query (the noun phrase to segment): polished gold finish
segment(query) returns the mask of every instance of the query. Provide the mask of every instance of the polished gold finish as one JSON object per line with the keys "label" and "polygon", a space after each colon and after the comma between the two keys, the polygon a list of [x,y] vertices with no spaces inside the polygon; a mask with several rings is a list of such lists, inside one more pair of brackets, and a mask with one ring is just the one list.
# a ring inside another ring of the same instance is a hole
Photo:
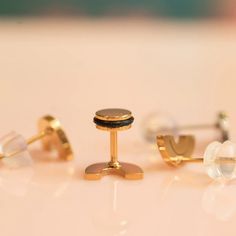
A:
{"label": "polished gold finish", "polygon": [[162,136],[157,136],[157,144],[160,152],[165,162],[171,165],[176,166],[177,166],[183,163],[183,157],[187,157],[192,155],[194,149],[195,143],[194,137],[192,136],[180,136],[178,142],[176,142],[173,136],[169,135],[160,135]]}
{"label": "polished gold finish", "polygon": [[182,164],[185,162],[203,162],[203,158],[199,157],[200,158],[196,157],[187,157],[181,156],[177,156],[175,157],[171,157],[169,158],[169,162],[167,163],[171,162],[171,165],[173,162],[175,166],[179,166],[177,165]]}
{"label": "polished gold finish", "polygon": [[[214,161],[217,164],[226,164],[235,163],[236,161],[236,157],[217,157],[219,158]],[[203,162],[203,158],[201,157],[181,157],[181,161],[186,162]],[[170,158],[173,160],[174,160],[174,158]]]}
{"label": "polished gold finish", "polygon": [[117,149],[117,132],[115,131],[111,131],[110,134],[110,151],[111,161],[109,162],[109,166],[117,168],[118,167],[120,167],[120,163],[118,162]]}
{"label": "polished gold finish", "polygon": [[[53,117],[48,115],[43,117],[39,120],[39,133],[33,136],[27,140],[27,145],[29,145],[39,140],[42,140],[45,150],[49,151],[54,149],[58,151],[59,155],[59,157],[65,160],[71,160],[73,159],[73,155],[71,147],[69,142],[62,128],[60,123],[57,119]],[[2,155],[0,155],[0,159],[2,158],[11,157],[19,153],[21,151],[16,151],[6,156]]]}
{"label": "polished gold finish", "polygon": [[105,109],[97,111],[95,117],[99,119],[99,120],[110,121],[120,121],[128,119],[132,117],[132,113],[129,110],[116,108],[112,108],[110,109]]}
{"label": "polished gold finish", "polygon": [[[110,161],[105,163],[98,163],[88,166],[85,171],[85,178],[89,180],[97,180],[106,175],[110,174],[119,175],[127,179],[133,180],[142,179],[143,177],[143,173],[142,169],[138,166],[133,164],[121,162],[118,161],[117,138],[117,131],[127,130],[127,129],[131,128],[131,124],[130,124],[119,127],[113,128],[99,125],[96,125],[96,128],[110,132]],[[119,121],[125,121],[133,117],[130,111],[122,109],[104,109],[106,110],[101,110],[97,112],[95,118],[104,121],[114,122]]]}

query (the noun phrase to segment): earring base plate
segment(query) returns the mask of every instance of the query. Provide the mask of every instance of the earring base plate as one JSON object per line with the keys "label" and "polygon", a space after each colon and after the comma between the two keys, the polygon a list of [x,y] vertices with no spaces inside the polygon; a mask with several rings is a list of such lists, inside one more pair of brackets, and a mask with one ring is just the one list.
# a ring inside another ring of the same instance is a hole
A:
{"label": "earring base plate", "polygon": [[85,171],[85,179],[90,180],[98,180],[102,178],[103,176],[108,175],[118,175],[123,177],[126,179],[131,180],[135,180],[142,179],[143,177],[143,171],[139,166],[129,163],[119,162],[120,165],[116,167],[112,166],[108,163],[102,162],[103,163],[99,163],[93,164],[87,167]]}

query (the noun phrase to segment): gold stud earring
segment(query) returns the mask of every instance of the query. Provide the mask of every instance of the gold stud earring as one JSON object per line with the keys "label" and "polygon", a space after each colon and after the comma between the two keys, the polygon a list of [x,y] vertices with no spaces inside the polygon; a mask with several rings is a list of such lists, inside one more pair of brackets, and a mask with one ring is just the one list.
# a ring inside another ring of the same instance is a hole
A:
{"label": "gold stud earring", "polygon": [[0,159],[6,164],[10,167],[18,167],[22,165],[28,164],[32,161],[30,155],[28,151],[28,146],[38,140],[42,140],[43,148],[47,151],[56,150],[60,159],[65,160],[73,160],[73,154],[71,146],[62,127],[60,123],[57,119],[53,117],[48,115],[43,117],[39,121],[38,126],[38,130],[39,130],[38,134],[26,140],[22,135],[12,132],[1,138],[0,143],[1,150],[0,155]]}
{"label": "gold stud earring", "polygon": [[215,129],[219,131],[220,136],[219,140],[224,141],[229,140],[229,122],[228,115],[224,112],[219,112],[216,117],[216,121],[214,123],[210,124],[185,125],[179,126],[175,120],[168,114],[162,113],[153,113],[148,116],[145,118],[142,126],[143,128],[143,135],[145,139],[149,142],[155,142],[156,137],[157,133],[159,135],[176,135],[176,136],[181,132],[179,131],[188,130],[213,129]]}
{"label": "gold stud earring", "polygon": [[206,168],[207,173],[212,179],[219,180],[228,180],[236,178],[236,144],[228,140],[222,143],[216,141],[209,144],[206,149],[204,153],[203,157],[192,157],[195,142],[193,136],[180,136],[178,142],[176,142],[173,136],[168,135],[162,136],[157,136],[157,142],[158,148],[163,159],[167,163],[172,166],[176,167],[181,165],[187,162],[202,162]]}
{"label": "gold stud earring", "polygon": [[103,176],[109,174],[114,174],[122,176],[127,179],[139,179],[143,178],[143,173],[142,169],[138,166],[133,164],[121,162],[118,161],[117,148],[117,132],[129,129],[134,120],[131,112],[127,110],[123,109],[103,109],[105,110],[100,110],[96,112],[94,119],[94,123],[96,124],[96,128],[110,132],[110,154],[111,158],[109,163],[98,163],[88,166],[85,171],[85,178],[91,180],[95,180],[99,179]]}

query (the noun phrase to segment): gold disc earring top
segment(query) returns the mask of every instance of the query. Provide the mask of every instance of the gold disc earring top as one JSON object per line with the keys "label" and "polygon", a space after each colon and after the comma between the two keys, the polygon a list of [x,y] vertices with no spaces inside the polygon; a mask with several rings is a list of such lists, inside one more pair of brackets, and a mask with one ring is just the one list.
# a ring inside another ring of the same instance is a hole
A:
{"label": "gold disc earring top", "polygon": [[95,115],[97,116],[95,117],[101,120],[110,121],[119,121],[128,119],[133,116],[132,115],[131,111],[124,109],[114,108],[110,108],[112,109],[105,109],[97,111]]}
{"label": "gold disc earring top", "polygon": [[134,119],[131,112],[129,110],[117,108],[108,108],[110,109],[105,109],[97,111],[94,118],[94,124],[95,122],[97,128],[102,130],[111,131],[111,130],[115,131],[126,130],[130,128],[132,123],[133,123]]}

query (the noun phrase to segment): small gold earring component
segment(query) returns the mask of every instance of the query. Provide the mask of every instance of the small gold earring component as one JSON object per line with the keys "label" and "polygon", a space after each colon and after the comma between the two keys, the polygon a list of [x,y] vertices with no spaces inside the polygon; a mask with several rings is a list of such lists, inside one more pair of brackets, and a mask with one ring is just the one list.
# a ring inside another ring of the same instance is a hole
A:
{"label": "small gold earring component", "polygon": [[30,164],[32,161],[30,155],[28,151],[28,146],[38,140],[42,140],[43,147],[46,151],[50,151],[54,150],[57,151],[59,158],[63,160],[73,160],[73,154],[71,146],[59,121],[55,118],[48,115],[43,117],[39,121],[38,126],[38,130],[39,130],[38,134],[26,140],[22,135],[12,132],[8,134],[1,138],[0,143],[1,150],[0,154],[0,158],[4,163],[10,167],[18,167],[22,165]]}
{"label": "small gold earring component", "polygon": [[121,162],[118,161],[117,148],[117,132],[129,129],[134,120],[131,112],[127,110],[123,109],[112,109],[106,109],[97,111],[94,118],[94,122],[97,128],[101,130],[108,131],[110,132],[110,153],[111,157],[110,162],[106,163],[98,163],[88,166],[85,171],[85,178],[91,180],[95,180],[99,179],[103,176],[109,174],[114,174],[122,176],[127,179],[143,179],[143,173],[142,169],[138,166],[133,164]]}
{"label": "small gold earring component", "polygon": [[222,143],[216,141],[209,144],[206,149],[203,157],[192,157],[193,152],[195,143],[194,137],[189,135],[185,136],[180,136],[178,142],[176,142],[173,136],[168,135],[162,136],[157,136],[157,142],[158,148],[164,161],[170,165],[176,167],[181,165],[187,162],[203,162],[207,173],[212,179],[219,180],[223,179],[228,180],[236,178],[236,144],[230,141],[226,141]]}
{"label": "small gold earring component", "polygon": [[229,122],[228,115],[224,112],[219,112],[217,115],[216,120],[214,123],[210,124],[206,124],[186,125],[177,125],[177,123],[169,114],[161,113],[153,113],[148,116],[144,119],[143,126],[143,135],[145,139],[149,142],[155,142],[156,136],[157,135],[176,135],[176,136],[181,132],[179,131],[187,130],[191,130],[210,129],[214,128],[219,131],[220,136],[219,140],[224,141],[229,140]]}

